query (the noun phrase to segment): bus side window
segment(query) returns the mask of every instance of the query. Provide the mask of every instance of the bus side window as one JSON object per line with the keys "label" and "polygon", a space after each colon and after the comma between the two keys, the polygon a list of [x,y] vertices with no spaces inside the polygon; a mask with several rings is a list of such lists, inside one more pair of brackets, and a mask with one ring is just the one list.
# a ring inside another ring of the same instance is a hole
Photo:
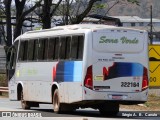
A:
{"label": "bus side window", "polygon": [[38,53],[38,60],[45,60],[47,57],[46,53],[48,53],[46,51],[48,47],[47,44],[48,46],[48,39],[41,39],[39,40]]}
{"label": "bus side window", "polygon": [[43,54],[44,60],[47,60],[48,58],[48,38],[44,39],[45,42],[44,43],[44,49]]}
{"label": "bus side window", "polygon": [[61,37],[61,43],[60,52],[59,56],[60,54],[60,59],[65,59],[63,60],[68,59],[69,59],[70,55],[70,47],[71,37]]}
{"label": "bus side window", "polygon": [[17,54],[19,41],[16,41],[13,46],[11,51],[10,64],[10,69],[15,69],[17,57]]}
{"label": "bus side window", "polygon": [[28,40],[24,41],[24,53],[23,60],[26,61],[27,60],[28,52]]}
{"label": "bus side window", "polygon": [[48,52],[48,59],[51,60],[57,60],[59,56],[59,45],[60,47],[59,37],[55,37],[57,38],[51,38],[49,39],[49,43],[48,47],[49,45]]}
{"label": "bus side window", "polygon": [[77,52],[78,48],[77,50],[78,46],[78,42],[77,38],[79,37],[76,36],[72,36],[71,49],[71,59],[75,60],[77,57]]}
{"label": "bus side window", "polygon": [[22,41],[20,42],[19,55],[18,60],[21,61],[23,61],[24,49],[24,41]]}
{"label": "bus side window", "polygon": [[83,55],[84,41],[84,37],[83,36],[79,36],[78,39],[79,43],[78,41],[79,45],[78,43],[78,56],[77,54],[79,60],[80,58],[82,60],[83,59]]}
{"label": "bus side window", "polygon": [[55,47],[55,42],[56,44],[55,38],[51,38],[49,39],[49,43],[48,48],[49,46],[48,51],[48,59],[50,60],[54,59]]}
{"label": "bus side window", "polygon": [[54,58],[56,61],[59,57],[60,45],[60,40],[58,36],[55,40],[56,41],[55,45]]}
{"label": "bus side window", "polygon": [[33,60],[36,60],[37,62],[38,58],[38,47],[39,49],[38,39],[34,40],[34,51]]}
{"label": "bus side window", "polygon": [[15,56],[13,60],[13,67],[15,68],[17,60],[18,50],[19,41],[20,40],[16,41],[14,45],[15,51],[14,52]]}
{"label": "bus side window", "polygon": [[23,61],[27,60],[27,56],[28,50],[27,52],[28,46],[28,41],[21,41],[20,44],[19,55],[18,59],[19,61]]}
{"label": "bus side window", "polygon": [[28,60],[31,61],[33,60],[34,54],[34,40],[30,40],[28,43]]}
{"label": "bus side window", "polygon": [[82,60],[83,58],[83,51],[84,41],[84,37],[82,36],[72,36],[72,41],[71,45],[72,43],[71,48],[71,59],[75,60],[76,59]]}

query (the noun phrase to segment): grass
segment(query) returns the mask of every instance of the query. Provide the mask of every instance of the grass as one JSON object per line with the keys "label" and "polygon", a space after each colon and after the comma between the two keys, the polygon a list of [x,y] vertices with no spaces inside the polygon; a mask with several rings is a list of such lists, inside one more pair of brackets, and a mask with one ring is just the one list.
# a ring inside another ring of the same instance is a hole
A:
{"label": "grass", "polygon": [[[8,85],[6,79],[7,81],[6,77],[6,74],[0,74],[0,87],[6,87]],[[3,97],[8,97],[8,93],[3,93],[2,91],[2,94],[0,94],[1,99]]]}
{"label": "grass", "polygon": [[6,82],[7,78],[6,80],[6,74],[0,74],[0,86],[2,86],[6,87],[7,85],[7,80]]}
{"label": "grass", "polygon": [[160,96],[156,96],[155,94],[150,94],[148,98],[148,101],[146,102],[142,105],[121,105],[120,108],[133,110],[137,110],[138,112],[138,110],[147,111],[160,111]]}
{"label": "grass", "polygon": [[2,93],[2,95],[0,95],[0,98],[8,98],[9,97],[8,93]]}

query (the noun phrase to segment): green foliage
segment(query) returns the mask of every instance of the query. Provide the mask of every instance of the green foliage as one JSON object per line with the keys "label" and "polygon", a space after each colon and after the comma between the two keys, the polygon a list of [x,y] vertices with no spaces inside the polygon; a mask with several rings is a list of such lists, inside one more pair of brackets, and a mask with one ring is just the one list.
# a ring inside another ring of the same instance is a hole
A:
{"label": "green foliage", "polygon": [[139,2],[140,4],[139,0],[128,0],[126,1],[130,2],[139,6],[140,5]]}
{"label": "green foliage", "polygon": [[6,75],[4,74],[0,74],[0,86],[6,86]]}
{"label": "green foliage", "polygon": [[95,12],[98,10],[101,10],[106,8],[106,4],[100,3],[96,3],[98,4],[94,4],[92,8],[92,11]]}
{"label": "green foliage", "polygon": [[98,9],[104,9],[106,6],[103,4],[97,4],[94,6]]}

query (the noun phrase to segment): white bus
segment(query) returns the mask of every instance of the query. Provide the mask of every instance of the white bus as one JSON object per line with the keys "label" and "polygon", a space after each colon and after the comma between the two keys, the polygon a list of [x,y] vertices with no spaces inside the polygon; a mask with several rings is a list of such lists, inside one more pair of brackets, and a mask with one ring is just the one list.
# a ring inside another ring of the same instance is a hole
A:
{"label": "white bus", "polygon": [[85,108],[90,107],[99,110],[101,114],[116,114],[119,110],[119,104],[132,104],[143,103],[147,101],[148,93],[148,52],[148,35],[146,31],[103,25],[78,24],[80,25],[72,25],[55,27],[51,29],[34,31],[28,32],[20,36],[15,40],[13,45],[10,50],[10,60],[8,64],[9,88],[9,96],[10,100],[21,100],[22,108],[27,109],[31,107],[38,107],[40,103],[49,103],[53,104],[54,112],[59,113],[65,111],[71,111],[80,108]]}

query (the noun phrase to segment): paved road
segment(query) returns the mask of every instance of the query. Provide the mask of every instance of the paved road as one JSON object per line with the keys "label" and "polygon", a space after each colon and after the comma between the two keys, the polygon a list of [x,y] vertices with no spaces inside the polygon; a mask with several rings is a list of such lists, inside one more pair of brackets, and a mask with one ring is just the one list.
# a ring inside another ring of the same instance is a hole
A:
{"label": "paved road", "polygon": [[[48,104],[41,104],[39,108],[33,108],[30,110],[25,110],[21,109],[21,106],[19,101],[9,101],[9,99],[7,98],[0,98],[0,116],[2,116],[2,111],[4,116],[5,114],[6,116],[6,112],[10,112],[7,114],[11,114],[10,113],[15,117],[19,115],[24,117],[23,118],[23,120],[28,118],[24,118],[26,115],[29,116],[39,116],[35,118],[31,118],[34,120],[44,119],[49,120],[47,119],[58,120],[94,120],[109,120],[126,119],[130,119],[132,118],[132,120],[135,119],[158,119],[156,120],[160,119],[160,113],[154,112],[149,113],[147,112],[142,112],[132,111],[128,112],[127,110],[120,110],[120,111],[116,117],[103,117],[99,114],[98,110],[88,109],[79,109],[74,112],[71,114],[56,114],[53,112],[52,105]],[[159,117],[148,117],[148,115],[157,116],[159,116]],[[4,119],[4,117],[1,117],[0,119]],[[40,116],[46,116],[41,118]],[[19,119],[22,119],[22,118],[19,117]],[[127,116],[131,116],[131,117],[127,117]],[[8,118],[6,119],[8,120]]]}

